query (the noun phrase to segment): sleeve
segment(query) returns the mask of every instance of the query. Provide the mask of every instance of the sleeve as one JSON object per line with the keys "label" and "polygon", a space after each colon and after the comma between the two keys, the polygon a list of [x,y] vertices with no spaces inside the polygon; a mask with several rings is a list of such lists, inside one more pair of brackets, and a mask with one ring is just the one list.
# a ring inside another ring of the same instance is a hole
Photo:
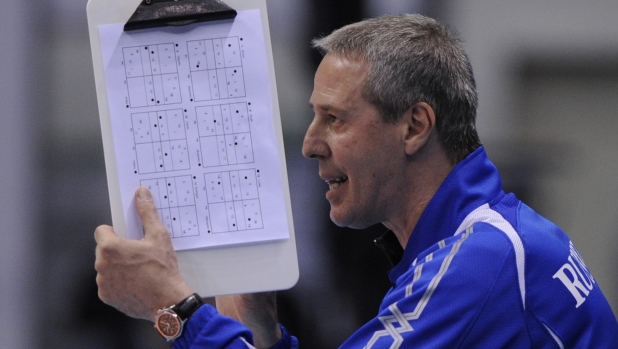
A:
{"label": "sleeve", "polygon": [[[210,348],[233,349],[243,349],[252,348],[253,338],[252,334],[249,329],[239,322],[231,318],[222,315],[217,312],[215,308],[208,304],[205,304],[198,309],[185,324],[184,330],[182,336],[177,339],[172,346],[172,349],[203,349]],[[290,335],[284,327],[280,325],[282,330],[282,338],[272,349],[298,349],[298,342],[296,338]]]}

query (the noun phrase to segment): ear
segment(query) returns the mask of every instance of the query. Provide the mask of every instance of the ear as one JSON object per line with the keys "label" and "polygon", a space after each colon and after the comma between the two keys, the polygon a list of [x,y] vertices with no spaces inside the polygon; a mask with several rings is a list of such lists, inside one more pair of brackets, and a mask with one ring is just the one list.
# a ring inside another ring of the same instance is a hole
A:
{"label": "ear", "polygon": [[404,139],[405,147],[405,151],[407,155],[412,155],[428,143],[435,127],[436,121],[435,113],[432,107],[425,102],[420,102],[411,106],[404,114],[400,120],[403,122]]}

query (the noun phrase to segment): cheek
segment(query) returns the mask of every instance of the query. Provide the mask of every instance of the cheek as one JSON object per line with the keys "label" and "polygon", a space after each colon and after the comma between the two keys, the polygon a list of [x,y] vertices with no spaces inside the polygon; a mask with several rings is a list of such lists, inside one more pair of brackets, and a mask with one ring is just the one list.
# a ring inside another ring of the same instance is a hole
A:
{"label": "cheek", "polygon": [[393,190],[393,186],[399,183],[404,174],[402,173],[403,169],[400,165],[401,159],[391,150],[377,153],[374,148],[375,156],[370,158],[366,157],[361,170],[363,174],[362,178],[362,189],[366,195],[376,198],[380,196],[386,196],[394,194],[401,188]]}
{"label": "cheek", "polygon": [[348,174],[352,179],[358,181],[355,186],[370,189],[376,185],[380,186],[380,183],[375,183],[397,176],[395,168],[401,159],[400,153],[397,149],[398,145],[393,134],[385,131],[385,133],[368,132],[364,133],[357,133],[355,137],[339,138],[332,148],[335,160]]}

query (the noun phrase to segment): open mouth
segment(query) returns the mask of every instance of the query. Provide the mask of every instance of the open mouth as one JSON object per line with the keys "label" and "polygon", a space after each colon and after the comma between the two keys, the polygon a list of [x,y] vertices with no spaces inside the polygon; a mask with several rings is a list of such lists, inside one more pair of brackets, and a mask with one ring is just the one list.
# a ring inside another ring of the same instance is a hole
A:
{"label": "open mouth", "polygon": [[325,182],[329,185],[329,189],[334,189],[338,188],[341,184],[345,183],[348,179],[347,175],[342,177],[339,177],[328,180],[325,180]]}

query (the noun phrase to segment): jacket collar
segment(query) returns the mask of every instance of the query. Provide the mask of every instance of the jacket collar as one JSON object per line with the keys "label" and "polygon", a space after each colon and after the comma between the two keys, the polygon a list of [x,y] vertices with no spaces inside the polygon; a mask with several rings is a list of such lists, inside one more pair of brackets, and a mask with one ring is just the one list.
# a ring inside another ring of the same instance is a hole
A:
{"label": "jacket collar", "polygon": [[[420,253],[441,240],[454,235],[462,220],[473,210],[502,194],[501,181],[497,169],[487,157],[484,147],[481,146],[458,164],[453,169],[446,178],[423,212],[407,243],[406,247],[399,263],[389,257],[396,266],[389,274],[390,281],[395,285],[397,279],[408,270],[413,261]],[[391,256],[397,256],[392,243],[388,243]]]}

